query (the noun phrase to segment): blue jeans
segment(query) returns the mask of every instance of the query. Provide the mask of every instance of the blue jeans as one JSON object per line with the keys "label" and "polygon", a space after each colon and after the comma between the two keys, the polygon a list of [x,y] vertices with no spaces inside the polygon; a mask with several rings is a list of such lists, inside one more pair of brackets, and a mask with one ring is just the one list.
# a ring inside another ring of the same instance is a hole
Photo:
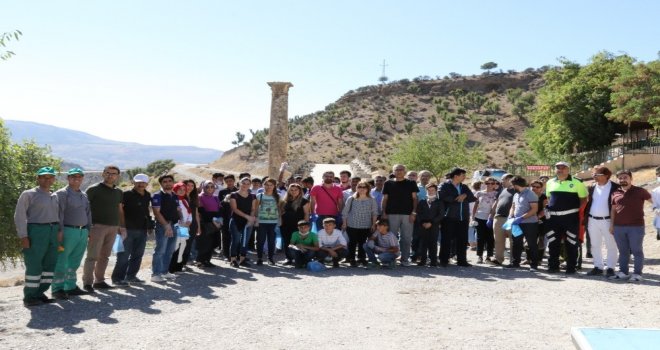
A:
{"label": "blue jeans", "polygon": [[247,252],[247,246],[249,237],[251,233],[252,227],[246,225],[243,230],[239,230],[233,218],[229,223],[229,230],[231,234],[230,255],[232,257],[238,257],[239,255],[245,257]]}
{"label": "blue jeans", "polygon": [[618,248],[619,254],[618,262],[620,271],[628,274],[629,270],[629,262],[631,252],[634,257],[634,274],[642,275],[644,261],[643,244],[643,240],[645,232],[644,226],[614,226],[614,236],[616,244]]}
{"label": "blue jeans", "polygon": [[115,282],[135,278],[140,268],[147,240],[147,230],[131,229],[127,229],[127,234],[126,239],[123,240],[124,250],[125,251],[117,253],[117,260],[112,273],[112,281]]}
{"label": "blue jeans", "polygon": [[173,224],[170,224],[173,233],[173,237],[165,237],[165,228],[158,222],[155,229],[155,239],[156,245],[154,249],[152,265],[152,271],[154,275],[160,275],[168,273],[168,270],[173,253],[175,249],[177,237],[176,234],[176,230]]}
{"label": "blue jeans", "polygon": [[275,229],[277,225],[276,223],[260,223],[257,229],[257,258],[262,259],[265,241],[267,240],[268,248],[268,258],[272,260],[275,250]]}
{"label": "blue jeans", "polygon": [[373,263],[377,263],[379,261],[384,264],[390,263],[394,261],[399,255],[398,253],[384,252],[379,253],[376,258],[376,253],[373,248],[369,247],[369,242],[363,244],[365,252],[369,258],[369,262]]}

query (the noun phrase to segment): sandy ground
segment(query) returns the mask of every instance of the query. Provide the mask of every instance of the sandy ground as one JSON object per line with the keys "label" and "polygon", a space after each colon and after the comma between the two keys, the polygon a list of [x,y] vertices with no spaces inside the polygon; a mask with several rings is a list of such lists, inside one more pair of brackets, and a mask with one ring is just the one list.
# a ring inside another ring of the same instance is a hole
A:
{"label": "sandy ground", "polygon": [[[640,283],[614,282],[584,275],[592,266],[588,258],[578,276],[566,277],[562,274],[547,274],[544,266],[539,273],[481,265],[468,268],[452,266],[448,268],[412,267],[372,271],[344,266],[317,274],[284,266],[233,269],[225,262],[213,261],[222,266],[212,270],[193,269],[169,283],[136,285],[28,309],[22,306],[22,286],[0,288],[0,349],[35,349],[45,347],[67,349],[162,349],[187,349],[212,346],[221,349],[307,349],[311,348],[386,349],[402,347],[420,349],[496,349],[515,348],[538,349],[574,349],[569,333],[571,326],[660,328],[660,241],[655,240],[655,231],[648,225],[645,247],[645,280]],[[138,276],[148,279],[149,271],[147,267]],[[475,252],[468,252],[469,259],[475,264]]]}

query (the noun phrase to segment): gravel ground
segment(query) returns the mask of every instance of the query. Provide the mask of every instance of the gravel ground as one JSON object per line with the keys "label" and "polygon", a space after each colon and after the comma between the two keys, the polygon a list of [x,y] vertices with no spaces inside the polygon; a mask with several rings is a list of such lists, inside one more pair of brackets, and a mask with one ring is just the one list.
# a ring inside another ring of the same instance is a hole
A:
{"label": "gravel ground", "polygon": [[[544,266],[539,273],[480,265],[469,268],[451,266],[447,268],[413,267],[374,271],[345,267],[314,273],[283,266],[233,269],[226,262],[214,261],[222,267],[210,270],[195,269],[182,274],[173,282],[162,284],[147,283],[27,309],[22,306],[22,286],[0,288],[0,349],[37,349],[45,346],[64,349],[157,349],[162,348],[177,349],[213,346],[222,349],[251,349],[265,346],[275,349],[329,348],[370,349],[375,348],[464,349],[477,347],[487,349],[521,348],[532,349],[574,349],[569,333],[571,326],[660,328],[660,242],[655,240],[655,232],[649,225],[645,243],[646,263],[643,283],[617,283],[584,275],[592,267],[588,258],[581,273],[573,277],[546,273]],[[150,275],[146,268],[139,273],[143,279]],[[469,252],[469,258],[475,263],[474,252]]]}

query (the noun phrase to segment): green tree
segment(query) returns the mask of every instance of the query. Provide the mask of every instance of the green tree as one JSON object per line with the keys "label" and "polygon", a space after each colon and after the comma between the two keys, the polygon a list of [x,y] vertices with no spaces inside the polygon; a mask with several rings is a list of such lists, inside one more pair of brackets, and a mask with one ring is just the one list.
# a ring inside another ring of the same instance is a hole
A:
{"label": "green tree", "polygon": [[488,74],[490,74],[490,70],[494,69],[498,67],[498,64],[494,62],[490,61],[492,62],[487,62],[481,65],[479,69],[486,70]]}
{"label": "green tree", "polygon": [[479,114],[475,113],[469,113],[468,117],[471,124],[476,128],[478,124],[482,122],[483,118]]}
{"label": "green tree", "polygon": [[528,134],[529,144],[538,157],[553,160],[558,156],[598,149],[611,144],[615,132],[623,127],[620,123],[608,120],[606,116],[612,109],[610,98],[613,83],[621,74],[622,70],[633,65],[634,59],[626,55],[615,56],[605,51],[594,56],[589,64],[583,67],[578,64],[564,59],[562,68],[548,70],[544,75],[545,86],[538,91],[536,108],[530,115],[534,127]]}
{"label": "green tree", "polygon": [[605,115],[611,120],[621,122],[629,125],[632,121],[642,121],[649,122],[656,129],[660,128],[660,61],[656,60],[648,63],[649,64],[640,63],[633,67],[628,65],[622,69],[621,75],[614,80],[610,99],[613,109]]}
{"label": "green tree", "polygon": [[5,32],[0,35],[0,60],[7,60],[16,54],[12,51],[6,49],[8,43],[13,40],[18,41],[22,34],[21,30],[16,30],[12,32]]}
{"label": "green tree", "polygon": [[524,93],[517,98],[514,103],[512,109],[512,113],[517,116],[521,119],[523,119],[533,110],[534,106],[535,98],[532,93]]}
{"label": "green tree", "polygon": [[[442,179],[444,174],[448,172],[454,167],[458,166],[469,169],[475,167],[484,161],[486,155],[481,148],[476,146],[471,146],[465,133],[461,132],[453,134],[445,131],[437,130],[436,131],[412,136],[402,140],[394,147],[395,151],[390,157],[390,164],[398,163],[406,165],[409,169],[427,169],[433,173],[438,182]],[[442,153],[442,157],[437,155]]]}
{"label": "green tree", "polygon": [[511,89],[507,89],[505,93],[506,93],[507,101],[512,104],[516,102],[519,97],[523,94],[523,90],[520,88],[514,88],[516,89],[509,88]]}
{"label": "green tree", "polygon": [[21,251],[13,219],[15,206],[19,196],[22,191],[36,186],[36,171],[43,166],[52,166],[59,170],[61,160],[53,157],[47,147],[41,147],[32,141],[15,144],[11,142],[8,132],[0,118],[0,177],[2,181],[0,188],[0,208],[2,220],[0,220],[0,264],[4,264],[8,260],[14,262],[21,257]]}
{"label": "green tree", "polygon": [[235,134],[236,138],[237,139],[231,142],[231,143],[236,146],[238,146],[244,142],[245,138],[245,134],[242,133],[237,131]]}
{"label": "green tree", "polygon": [[140,173],[147,174],[146,168],[140,167],[135,167],[126,170],[127,175],[132,179],[135,175],[140,174]]}
{"label": "green tree", "polygon": [[166,159],[162,160],[157,160],[152,162],[148,164],[145,170],[147,174],[154,177],[158,177],[162,175],[166,174],[176,165],[172,159]]}
{"label": "green tree", "polygon": [[409,135],[413,133],[412,132],[414,128],[415,124],[413,122],[409,122],[405,124],[404,127],[405,132]]}

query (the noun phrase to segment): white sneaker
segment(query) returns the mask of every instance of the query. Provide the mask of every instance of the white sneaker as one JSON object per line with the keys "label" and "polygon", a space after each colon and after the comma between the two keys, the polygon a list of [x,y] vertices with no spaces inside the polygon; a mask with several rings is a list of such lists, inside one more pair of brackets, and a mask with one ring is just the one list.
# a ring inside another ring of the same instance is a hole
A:
{"label": "white sneaker", "polygon": [[177,276],[175,274],[169,273],[167,273],[162,276],[166,279],[175,279]]}
{"label": "white sneaker", "polygon": [[615,274],[615,275],[608,278],[610,280],[620,280],[629,279],[630,277],[629,275],[620,271]]}
{"label": "white sneaker", "polygon": [[402,264],[400,265],[406,267],[411,266],[411,263],[409,261],[405,260],[403,262],[402,260],[400,264]]}
{"label": "white sneaker", "polygon": [[629,282],[641,282],[643,279],[641,275],[637,274],[632,274],[629,280]]}
{"label": "white sneaker", "polygon": [[165,282],[166,280],[163,276],[159,275],[152,275],[151,280],[151,282],[162,283],[160,282]]}

